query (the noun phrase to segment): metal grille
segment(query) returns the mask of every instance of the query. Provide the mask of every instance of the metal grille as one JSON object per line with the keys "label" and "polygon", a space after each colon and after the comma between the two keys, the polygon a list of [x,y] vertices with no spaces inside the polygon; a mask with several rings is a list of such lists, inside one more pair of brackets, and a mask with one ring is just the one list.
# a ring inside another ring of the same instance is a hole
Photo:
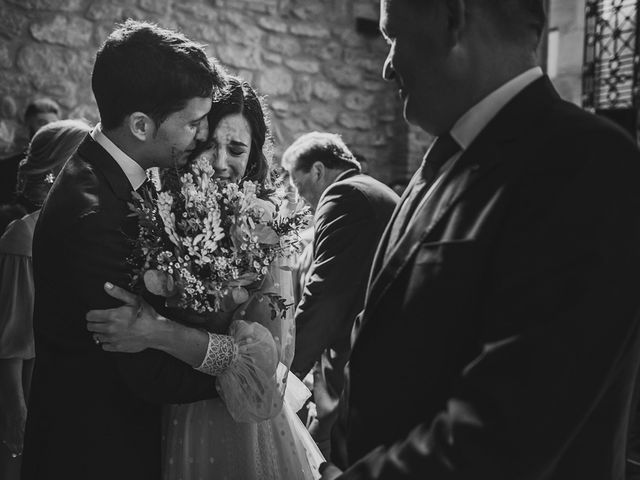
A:
{"label": "metal grille", "polygon": [[594,110],[612,110],[632,108],[636,106],[638,89],[638,67],[639,61],[637,12],[639,0],[587,0],[586,9],[585,39],[583,81],[583,107]]}

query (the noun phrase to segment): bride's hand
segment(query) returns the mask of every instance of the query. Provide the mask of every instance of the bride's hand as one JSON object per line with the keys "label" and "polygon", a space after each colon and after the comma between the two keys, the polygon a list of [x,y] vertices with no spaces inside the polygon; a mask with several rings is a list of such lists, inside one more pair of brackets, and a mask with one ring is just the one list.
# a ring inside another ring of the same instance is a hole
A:
{"label": "bride's hand", "polygon": [[105,290],[109,295],[124,302],[121,307],[103,310],[91,310],[86,314],[87,328],[92,333],[94,341],[106,351],[133,353],[139,352],[145,349],[154,347],[152,342],[153,334],[160,325],[160,321],[165,320],[159,314],[140,297],[136,295],[110,283],[105,283]]}

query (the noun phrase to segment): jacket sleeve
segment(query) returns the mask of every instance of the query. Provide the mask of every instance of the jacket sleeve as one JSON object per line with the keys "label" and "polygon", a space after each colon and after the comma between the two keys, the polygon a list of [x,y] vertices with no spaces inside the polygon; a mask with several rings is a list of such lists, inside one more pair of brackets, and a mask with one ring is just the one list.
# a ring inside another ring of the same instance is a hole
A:
{"label": "jacket sleeve", "polygon": [[[80,290],[75,294],[85,308],[84,314],[91,309],[106,309],[120,306],[121,302],[108,296],[104,291],[103,284],[108,281],[125,288],[129,287],[131,267],[126,262],[131,250],[130,239],[109,212],[94,211],[84,215],[69,234],[76,247],[72,271],[73,283]],[[195,370],[190,366],[163,352],[151,349],[147,349],[139,353],[132,354],[103,352],[115,365],[120,376],[133,393],[149,402],[156,403],[188,403],[217,396],[214,378]],[[92,339],[85,327],[87,348],[96,348],[90,345]]]}
{"label": "jacket sleeve", "polygon": [[304,376],[313,366],[324,350],[335,346],[336,342],[348,338],[357,312],[361,311],[372,258],[378,239],[378,221],[371,205],[362,192],[347,184],[335,184],[325,196],[318,208],[313,252],[314,256],[301,301],[296,313],[296,351],[291,370],[299,376]]}

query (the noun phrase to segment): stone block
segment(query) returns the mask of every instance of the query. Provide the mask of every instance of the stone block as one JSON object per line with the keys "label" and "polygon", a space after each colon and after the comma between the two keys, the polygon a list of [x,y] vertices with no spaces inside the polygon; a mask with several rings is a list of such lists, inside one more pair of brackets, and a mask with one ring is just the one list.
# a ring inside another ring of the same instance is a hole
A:
{"label": "stone block", "polygon": [[17,62],[19,67],[23,72],[31,77],[36,77],[46,78],[47,76],[62,77],[69,76],[70,72],[70,63],[72,60],[71,52],[60,47],[47,45],[28,44],[19,49]]}
{"label": "stone block", "polygon": [[76,17],[68,17],[61,15],[57,15],[49,20],[32,24],[30,28],[31,33],[36,40],[68,46],[81,47],[87,46],[90,42],[93,30],[93,25],[90,21]]}
{"label": "stone block", "polygon": [[312,24],[292,24],[290,27],[290,32],[294,35],[306,37],[321,38],[326,38],[330,37],[330,30],[322,25]]}
{"label": "stone block", "polygon": [[84,103],[79,105],[78,105],[69,112],[69,118],[76,118],[83,119],[91,125],[96,124],[99,120],[99,113],[95,104]]}
{"label": "stone block", "polygon": [[90,5],[86,13],[86,17],[92,20],[97,21],[103,20],[106,21],[120,21],[124,19],[124,10],[122,6],[101,0],[97,0]]}
{"label": "stone block", "polygon": [[290,57],[298,54],[301,50],[301,46],[299,40],[294,38],[274,35],[270,35],[267,40],[266,45],[268,49],[274,52],[282,55],[286,57]]}
{"label": "stone block", "polygon": [[373,122],[370,115],[358,112],[344,112],[339,115],[338,120],[341,125],[347,128],[353,129],[364,130],[371,129],[373,126]]}
{"label": "stone block", "polygon": [[332,41],[325,43],[323,42],[316,50],[319,57],[324,60],[328,61],[340,59],[343,53],[342,47],[339,43]]}
{"label": "stone block", "polygon": [[320,71],[320,66],[318,62],[313,60],[307,60],[289,59],[285,60],[285,64],[293,70],[297,72],[308,73],[316,73]]}
{"label": "stone block", "polygon": [[282,100],[275,100],[270,104],[272,111],[276,114],[281,115],[286,113],[289,112],[290,107],[290,103],[288,101]]}
{"label": "stone block", "polygon": [[271,17],[264,16],[259,18],[257,22],[259,26],[266,30],[271,32],[282,33],[286,33],[288,29],[288,24],[281,20]]}
{"label": "stone block", "polygon": [[264,33],[261,29],[256,26],[251,24],[247,18],[245,25],[242,27],[238,27],[234,25],[221,25],[220,29],[226,41],[236,43],[243,45],[250,46],[261,44]]}
{"label": "stone block", "polygon": [[8,45],[5,43],[0,43],[0,68],[12,68],[14,61],[14,56],[10,50]]}
{"label": "stone block", "polygon": [[37,78],[33,80],[33,83],[39,93],[55,99],[59,104],[68,109],[76,105],[76,84],[68,79],[60,78],[53,78],[49,77],[44,79]]}
{"label": "stone block", "polygon": [[0,104],[0,115],[4,118],[10,119],[16,117],[18,112],[16,102],[14,98],[10,96],[4,96]]}
{"label": "stone block", "polygon": [[27,18],[17,11],[13,9],[0,6],[0,35],[10,39],[19,35],[23,30],[27,23]]}
{"label": "stone block", "polygon": [[327,76],[341,86],[359,86],[362,80],[362,73],[357,67],[339,62],[331,62],[326,64],[325,68],[325,72]]}
{"label": "stone block", "polygon": [[353,4],[353,16],[356,18],[362,18],[375,21],[379,21],[379,7],[377,2],[367,1],[359,1]]}
{"label": "stone block", "polygon": [[282,56],[278,54],[265,51],[262,52],[262,57],[265,61],[270,62],[276,64],[282,64],[283,60]]}
{"label": "stone block", "polygon": [[308,102],[311,100],[311,96],[313,89],[313,85],[311,79],[308,75],[299,75],[295,80],[295,86],[294,90],[296,98],[300,101],[304,102]]}
{"label": "stone block", "polygon": [[333,84],[329,82],[323,80],[315,81],[314,88],[314,92],[315,96],[321,100],[328,101],[338,99],[341,95],[341,91]]}
{"label": "stone block", "polygon": [[309,20],[313,21],[324,16],[327,6],[323,4],[323,2],[316,1],[314,2],[308,2],[304,5],[299,6],[292,9],[291,12],[296,18],[303,20]]}
{"label": "stone block", "polygon": [[5,72],[2,72],[2,80],[0,83],[0,95],[7,95],[16,98],[23,96],[30,96],[32,92],[32,86],[28,76],[24,74],[12,71]]}
{"label": "stone block", "polygon": [[30,11],[39,10],[64,11],[70,12],[73,11],[77,11],[84,7],[86,3],[86,0],[5,0],[9,2]]}
{"label": "stone block", "polygon": [[196,22],[194,21],[181,19],[178,30],[184,33],[189,39],[196,41],[212,42],[217,43],[222,42],[222,35],[220,31],[220,27],[217,22]]}
{"label": "stone block", "polygon": [[311,108],[310,113],[310,117],[316,122],[324,128],[326,128],[333,125],[336,119],[337,115],[336,109],[326,105],[319,105]]}
{"label": "stone block", "polygon": [[138,0],[138,5],[146,11],[153,12],[158,14],[163,15],[167,13],[169,9],[169,0]]}
{"label": "stone block", "polygon": [[262,71],[259,78],[258,89],[261,94],[277,96],[275,95],[281,95],[290,94],[293,88],[294,83],[292,75],[288,71],[281,67],[275,67],[273,68],[267,68]]}
{"label": "stone block", "polygon": [[354,91],[348,93],[345,98],[345,105],[348,109],[356,111],[365,111],[371,108],[375,101],[374,95],[360,91]]}
{"label": "stone block", "polygon": [[371,80],[367,80],[362,83],[362,88],[367,91],[374,92],[382,91],[390,87],[390,84],[389,84],[381,78],[377,81]]}
{"label": "stone block", "polygon": [[219,61],[226,65],[238,68],[250,69],[252,70],[260,67],[261,65],[260,50],[255,47],[249,47],[233,44],[229,44],[225,45],[220,45],[217,50]]}
{"label": "stone block", "polygon": [[196,1],[189,1],[187,2],[174,2],[173,5],[174,12],[179,12],[184,14],[199,22],[217,22],[219,19],[218,13],[211,5],[200,3]]}
{"label": "stone block", "polygon": [[287,118],[282,121],[283,126],[294,136],[297,136],[301,134],[306,132],[308,128],[304,121],[299,118]]}

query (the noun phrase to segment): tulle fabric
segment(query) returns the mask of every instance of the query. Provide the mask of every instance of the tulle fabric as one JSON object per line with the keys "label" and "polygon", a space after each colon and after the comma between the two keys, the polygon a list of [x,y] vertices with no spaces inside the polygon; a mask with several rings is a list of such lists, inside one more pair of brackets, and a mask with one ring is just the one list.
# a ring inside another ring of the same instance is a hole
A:
{"label": "tulle fabric", "polygon": [[168,406],[165,411],[163,474],[164,480],[200,480],[235,479],[258,480],[281,479],[302,480],[320,478],[318,467],[324,460],[318,448],[295,413],[304,403],[309,394],[305,386],[288,371],[293,358],[295,341],[295,327],[292,308],[283,316],[273,314],[267,294],[275,292],[291,304],[293,296],[291,273],[281,268],[281,262],[272,265],[259,290],[235,310],[227,334],[233,337],[238,351],[230,367],[215,379],[220,398],[184,405]]}
{"label": "tulle fabric", "polygon": [[0,239],[0,358],[11,358],[30,359],[35,356],[32,321],[34,294],[34,286],[31,251],[34,228],[39,214],[39,210],[15,221],[10,224]]}

